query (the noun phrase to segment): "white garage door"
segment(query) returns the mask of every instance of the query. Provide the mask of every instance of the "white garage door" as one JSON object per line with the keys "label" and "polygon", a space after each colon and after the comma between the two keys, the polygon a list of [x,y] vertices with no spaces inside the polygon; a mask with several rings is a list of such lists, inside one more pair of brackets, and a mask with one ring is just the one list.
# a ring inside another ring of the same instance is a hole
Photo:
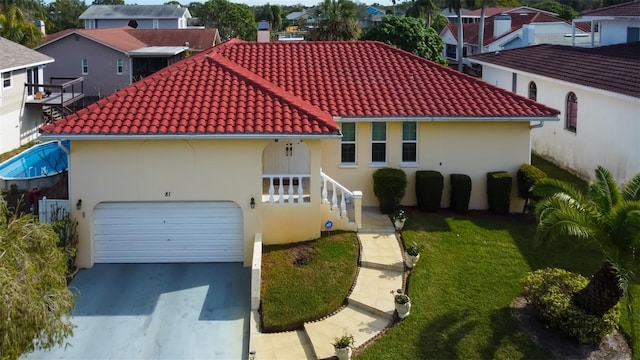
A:
{"label": "white garage door", "polygon": [[118,203],[101,203],[96,206],[94,213],[94,238],[97,263],[155,263],[178,262],[243,262],[243,230],[242,211],[234,202],[120,202]]}

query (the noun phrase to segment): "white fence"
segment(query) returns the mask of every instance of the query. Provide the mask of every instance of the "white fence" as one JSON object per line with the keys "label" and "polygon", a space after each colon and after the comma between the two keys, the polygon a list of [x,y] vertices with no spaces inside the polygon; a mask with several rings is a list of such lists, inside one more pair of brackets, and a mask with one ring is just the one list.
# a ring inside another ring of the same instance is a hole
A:
{"label": "white fence", "polygon": [[39,202],[38,210],[39,219],[41,223],[47,223],[51,221],[52,214],[56,212],[56,209],[61,209],[62,211],[57,212],[59,218],[70,212],[70,200],[54,199],[48,199],[44,196]]}

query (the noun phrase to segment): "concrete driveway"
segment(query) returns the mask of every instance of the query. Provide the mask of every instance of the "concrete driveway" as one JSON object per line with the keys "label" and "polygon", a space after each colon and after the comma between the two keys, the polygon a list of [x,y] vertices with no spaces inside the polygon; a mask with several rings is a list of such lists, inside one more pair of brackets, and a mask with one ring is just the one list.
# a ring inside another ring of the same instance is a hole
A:
{"label": "concrete driveway", "polygon": [[27,354],[24,359],[247,359],[250,307],[250,269],[242,267],[241,263],[198,263],[194,264],[96,264],[93,268],[79,271],[70,287],[79,291],[73,316],[74,336],[68,339],[68,346]]}

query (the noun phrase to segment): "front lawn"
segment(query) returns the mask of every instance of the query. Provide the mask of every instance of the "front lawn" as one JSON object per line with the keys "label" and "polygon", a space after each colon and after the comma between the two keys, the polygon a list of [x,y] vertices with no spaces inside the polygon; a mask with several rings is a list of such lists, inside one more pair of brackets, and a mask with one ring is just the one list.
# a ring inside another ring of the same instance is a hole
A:
{"label": "front lawn", "polygon": [[[516,215],[496,216],[483,212],[462,216],[447,213],[429,214],[414,212],[409,214],[409,219],[403,233],[405,245],[414,241],[425,246],[420,261],[412,273],[409,284],[409,294],[413,303],[411,315],[394,327],[360,354],[356,359],[489,359],[550,358],[551,354],[537,347],[511,316],[510,304],[522,291],[521,280],[528,271],[546,267],[560,267],[589,276],[600,266],[602,257],[598,251],[571,244],[554,243],[546,247],[535,247],[532,241],[536,226],[529,219]],[[635,286],[635,308],[640,309],[640,286]],[[629,334],[630,327],[623,312],[623,329]],[[635,353],[638,354],[639,348],[636,340]],[[640,328],[639,318],[635,328]]]}
{"label": "front lawn", "polygon": [[263,327],[265,332],[292,330],[301,327],[304,322],[315,320],[332,312],[341,307],[352,285],[357,269],[358,246],[356,234],[351,232],[334,232],[316,240],[304,243],[264,247],[262,259],[262,281],[261,290]]}

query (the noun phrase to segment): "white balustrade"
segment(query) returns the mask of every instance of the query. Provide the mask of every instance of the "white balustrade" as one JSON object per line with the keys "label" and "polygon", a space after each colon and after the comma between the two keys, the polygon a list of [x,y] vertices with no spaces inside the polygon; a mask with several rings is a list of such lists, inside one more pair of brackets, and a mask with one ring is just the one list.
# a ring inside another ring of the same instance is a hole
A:
{"label": "white balustrade", "polygon": [[[330,205],[330,209],[333,210],[338,211],[341,217],[347,216],[347,198],[353,198],[353,193],[333,179],[321,171],[322,185],[322,203],[327,203]],[[329,192],[331,192],[331,200],[329,203],[328,196]],[[331,186],[331,189],[328,187]]]}
{"label": "white balustrade", "polygon": [[281,204],[288,203],[304,203],[305,195],[309,196],[309,192],[305,193],[305,188],[304,181],[310,178],[310,174],[264,174],[262,178],[268,180],[268,198],[267,202],[271,204],[277,203]]}

